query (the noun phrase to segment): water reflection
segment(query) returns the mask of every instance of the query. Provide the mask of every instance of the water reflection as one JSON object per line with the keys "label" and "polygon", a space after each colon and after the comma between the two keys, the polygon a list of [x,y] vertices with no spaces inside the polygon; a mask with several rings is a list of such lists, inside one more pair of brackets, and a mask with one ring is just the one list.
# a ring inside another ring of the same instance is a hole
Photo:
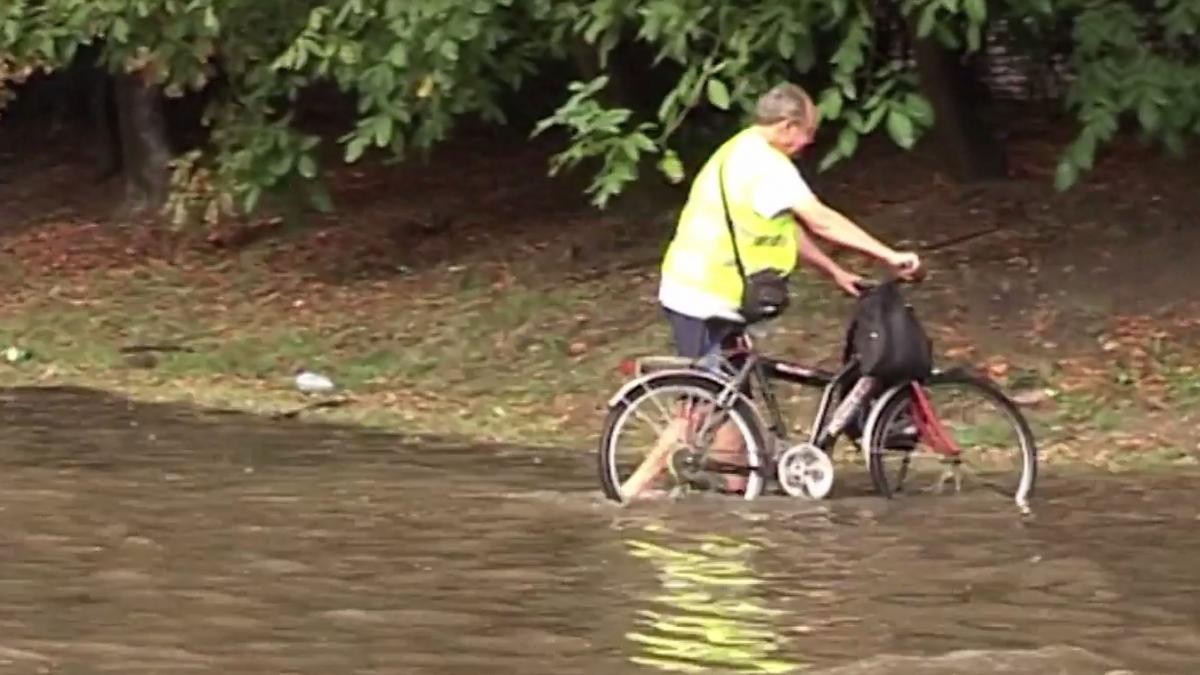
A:
{"label": "water reflection", "polygon": [[637,610],[636,629],[626,635],[636,646],[633,663],[671,672],[703,672],[714,666],[746,673],[784,673],[799,669],[799,664],[779,657],[784,645],[775,621],[784,612],[769,607],[761,588],[764,581],[753,567],[753,557],[762,547],[747,540],[713,534],[683,535],[670,532],[662,523],[642,527],[643,538],[625,540],[631,555],[654,565],[661,591],[643,600],[650,608]]}

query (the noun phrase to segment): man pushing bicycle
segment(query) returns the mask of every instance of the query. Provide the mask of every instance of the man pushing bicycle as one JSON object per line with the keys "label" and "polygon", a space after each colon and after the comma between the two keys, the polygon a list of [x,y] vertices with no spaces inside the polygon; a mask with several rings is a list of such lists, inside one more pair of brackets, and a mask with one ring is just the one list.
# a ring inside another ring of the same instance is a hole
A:
{"label": "man pushing bicycle", "polygon": [[[896,251],[878,241],[842,214],[818,200],[791,160],[812,142],[819,125],[819,113],[804,89],[786,82],[771,89],[757,101],[753,123],[720,146],[697,173],[663,261],[659,300],[671,325],[677,355],[698,360],[715,354],[741,334],[747,324],[777,315],[787,304],[786,281],[799,259],[817,268],[848,294],[857,295],[860,277],[846,270],[828,257],[808,234],[878,259],[907,279],[917,272],[921,263],[916,253]],[[621,487],[622,501],[634,500],[665,469],[671,449],[683,442],[693,421],[681,414],[668,427],[636,472]],[[735,466],[745,464],[741,433],[726,423],[716,430],[709,455],[714,461]],[[745,477],[727,474],[723,489],[734,493],[744,488]]]}

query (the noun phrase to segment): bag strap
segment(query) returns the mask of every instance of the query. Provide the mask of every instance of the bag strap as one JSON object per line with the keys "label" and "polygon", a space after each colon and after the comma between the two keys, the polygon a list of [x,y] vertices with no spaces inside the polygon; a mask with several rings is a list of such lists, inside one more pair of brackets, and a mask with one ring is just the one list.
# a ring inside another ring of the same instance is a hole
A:
{"label": "bag strap", "polygon": [[723,173],[725,165],[725,160],[723,160],[718,169],[718,176],[719,188],[724,215],[732,243],[735,260],[740,275],[744,281],[747,277],[741,258],[737,241],[735,228],[728,205],[725,188],[725,183],[723,177]]}

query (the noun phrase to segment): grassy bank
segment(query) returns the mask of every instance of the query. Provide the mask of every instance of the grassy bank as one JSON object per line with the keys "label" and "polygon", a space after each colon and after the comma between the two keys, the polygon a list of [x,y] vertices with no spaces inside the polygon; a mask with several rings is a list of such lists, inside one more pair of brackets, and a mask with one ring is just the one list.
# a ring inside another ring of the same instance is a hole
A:
{"label": "grassy bank", "polygon": [[[622,380],[615,366],[626,356],[669,350],[668,332],[654,304],[654,270],[621,271],[563,285],[546,277],[536,260],[484,274],[457,268],[413,274],[408,278],[337,285],[262,272],[256,265],[162,264],[96,271],[30,289],[0,317],[0,336],[34,353],[31,361],[5,366],[9,384],[85,384],[148,400],[189,400],[201,405],[280,414],[309,402],[292,387],[292,374],[300,367],[314,368],[335,378],[350,401],[339,408],[305,411],[302,416],[353,422],[405,433],[447,435],[476,440],[589,449],[598,431],[604,399]],[[1028,404],[1048,461],[1081,459],[1118,468],[1193,461],[1187,419],[1200,397],[1200,377],[1181,345],[1161,331],[1113,331],[1091,359],[1075,352],[1073,359],[1019,352],[1034,345],[1011,345],[1007,354],[978,348],[984,342],[951,328],[942,299],[955,288],[934,282],[910,293],[937,336],[941,361],[966,362],[993,375]],[[767,349],[816,363],[835,364],[843,322],[852,307],[819,279],[804,274],[795,285],[798,311],[779,323],[764,342]],[[806,391],[788,398],[794,422],[806,424],[814,406]]]}
{"label": "grassy bank", "polygon": [[[426,431],[493,440],[564,443],[593,431],[595,402],[613,384],[618,354],[663,342],[653,311],[637,302],[649,289],[644,279],[628,278],[620,289],[601,282],[575,284],[563,291],[514,282],[476,286],[467,273],[449,272],[386,284],[342,287],[227,269],[156,267],[147,269],[92,272],[69,283],[34,290],[0,319],[0,335],[35,354],[31,361],[9,367],[9,381],[78,382],[124,391],[138,397],[190,397],[200,403],[279,412],[306,402],[291,384],[294,371],[302,366],[329,374],[353,401],[341,408],[313,413],[406,431]],[[126,355],[122,349],[166,346],[170,350]],[[613,292],[624,304],[611,303]]]}

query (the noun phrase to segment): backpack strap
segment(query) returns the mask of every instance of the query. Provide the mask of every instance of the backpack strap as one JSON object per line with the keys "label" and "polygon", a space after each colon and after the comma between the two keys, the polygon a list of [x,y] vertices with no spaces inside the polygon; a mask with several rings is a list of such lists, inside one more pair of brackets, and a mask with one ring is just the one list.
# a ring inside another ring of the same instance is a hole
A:
{"label": "backpack strap", "polygon": [[723,211],[727,227],[731,240],[736,264],[739,274],[744,281],[747,277],[746,272],[740,255],[735,228],[728,205],[723,174],[726,160],[723,160],[718,169],[718,178],[719,188]]}

